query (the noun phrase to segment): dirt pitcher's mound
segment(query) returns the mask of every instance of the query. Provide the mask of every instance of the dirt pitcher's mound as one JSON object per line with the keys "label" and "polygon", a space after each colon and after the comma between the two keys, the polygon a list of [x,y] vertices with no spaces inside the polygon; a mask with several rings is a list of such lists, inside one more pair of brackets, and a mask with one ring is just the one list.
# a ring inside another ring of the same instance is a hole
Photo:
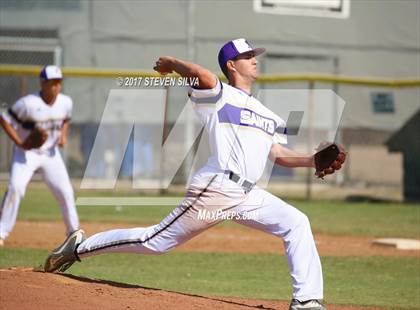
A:
{"label": "dirt pitcher's mound", "polygon": [[[40,309],[44,310],[57,309],[104,309],[172,309],[176,310],[195,309],[288,309],[288,302],[219,297],[213,297],[173,292],[102,280],[96,280],[65,274],[52,274],[40,272],[35,272],[30,268],[11,268],[7,269],[0,269],[0,309]],[[347,306],[329,306],[330,310],[339,309],[363,309]],[[362,308],[366,310],[375,308]]]}

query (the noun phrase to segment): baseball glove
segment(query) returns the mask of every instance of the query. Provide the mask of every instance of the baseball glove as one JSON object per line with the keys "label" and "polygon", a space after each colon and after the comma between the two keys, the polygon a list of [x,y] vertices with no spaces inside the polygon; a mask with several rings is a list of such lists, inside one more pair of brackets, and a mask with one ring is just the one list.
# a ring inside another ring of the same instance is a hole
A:
{"label": "baseball glove", "polygon": [[346,158],[346,153],[344,149],[341,145],[335,143],[327,142],[322,142],[318,147],[314,157],[316,171],[315,174],[318,178],[322,178],[326,175],[331,174],[340,169]]}
{"label": "baseball glove", "polygon": [[44,144],[48,137],[48,135],[47,131],[42,128],[36,127],[30,132],[30,133],[25,140],[22,145],[22,148],[27,149],[27,150],[41,147]]}

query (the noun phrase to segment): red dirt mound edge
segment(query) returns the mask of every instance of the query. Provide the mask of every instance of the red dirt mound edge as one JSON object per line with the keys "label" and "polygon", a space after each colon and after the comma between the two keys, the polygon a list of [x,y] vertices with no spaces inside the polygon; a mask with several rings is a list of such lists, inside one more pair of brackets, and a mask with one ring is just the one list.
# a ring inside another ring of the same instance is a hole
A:
{"label": "red dirt mound edge", "polygon": [[[0,309],[40,309],[44,310],[61,309],[154,309],[172,309],[176,310],[197,309],[288,309],[289,301],[260,300],[237,298],[204,296],[156,289],[103,280],[98,280],[75,276],[68,274],[51,274],[35,271],[31,268],[15,268],[0,269]],[[380,309],[378,308],[364,308],[348,306],[328,305],[328,309],[332,310],[363,309]]]}

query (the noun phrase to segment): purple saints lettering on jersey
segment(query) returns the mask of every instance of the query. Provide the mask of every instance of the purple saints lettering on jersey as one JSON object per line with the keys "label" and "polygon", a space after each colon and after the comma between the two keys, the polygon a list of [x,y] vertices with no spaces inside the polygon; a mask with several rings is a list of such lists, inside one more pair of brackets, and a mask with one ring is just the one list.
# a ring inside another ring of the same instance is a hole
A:
{"label": "purple saints lettering on jersey", "polygon": [[245,108],[241,110],[241,121],[240,125],[252,127],[261,129],[267,133],[271,135],[273,135],[276,127],[276,124],[274,120],[260,115],[252,110],[246,109]]}
{"label": "purple saints lettering on jersey", "polygon": [[249,109],[237,107],[229,104],[225,104],[218,112],[219,123],[229,123],[241,126],[250,127],[254,128],[259,129],[271,136],[273,136],[276,131],[279,132],[276,122],[272,119],[261,115]]}

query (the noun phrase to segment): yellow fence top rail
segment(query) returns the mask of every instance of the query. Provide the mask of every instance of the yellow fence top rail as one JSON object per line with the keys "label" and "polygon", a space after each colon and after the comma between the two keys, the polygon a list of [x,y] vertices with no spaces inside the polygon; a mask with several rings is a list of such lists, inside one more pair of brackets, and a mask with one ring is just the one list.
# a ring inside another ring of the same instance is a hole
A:
{"label": "yellow fence top rail", "polygon": [[[265,83],[279,83],[300,81],[326,83],[331,83],[346,84],[364,86],[393,87],[391,88],[412,87],[420,87],[420,78],[398,79],[381,79],[365,77],[357,77],[322,74],[311,74],[306,74],[265,75],[261,75],[256,82]],[[120,77],[160,77],[160,74],[150,71],[139,71],[114,69],[81,68],[71,67],[62,67],[63,74],[67,77],[115,78]],[[41,70],[43,66],[11,65],[0,65],[0,75],[26,75],[37,76]],[[221,74],[219,77],[223,80],[227,80]]]}

